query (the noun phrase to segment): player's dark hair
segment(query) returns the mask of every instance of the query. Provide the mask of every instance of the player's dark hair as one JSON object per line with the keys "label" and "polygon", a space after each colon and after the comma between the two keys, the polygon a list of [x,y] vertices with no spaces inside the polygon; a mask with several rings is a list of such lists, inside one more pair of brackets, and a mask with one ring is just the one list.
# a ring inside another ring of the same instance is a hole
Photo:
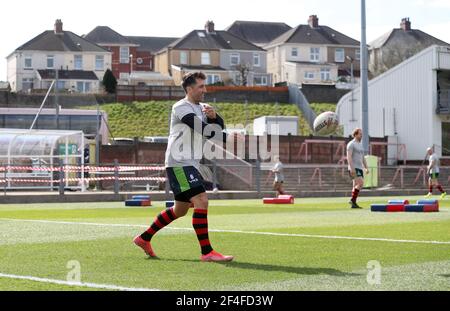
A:
{"label": "player's dark hair", "polygon": [[188,73],[183,76],[183,79],[182,86],[185,92],[187,93],[187,87],[191,86],[196,84],[196,81],[197,79],[206,80],[206,77],[204,73],[200,72],[195,72],[191,73]]}

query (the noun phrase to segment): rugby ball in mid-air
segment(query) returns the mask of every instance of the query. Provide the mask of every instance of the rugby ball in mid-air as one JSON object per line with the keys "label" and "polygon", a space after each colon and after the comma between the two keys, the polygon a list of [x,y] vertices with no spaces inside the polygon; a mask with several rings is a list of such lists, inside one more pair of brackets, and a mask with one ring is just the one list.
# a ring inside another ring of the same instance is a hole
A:
{"label": "rugby ball in mid-air", "polygon": [[338,117],[336,113],[328,111],[323,113],[316,117],[315,121],[314,122],[313,127],[315,134],[320,135],[325,135],[323,136],[334,134],[336,131],[339,125]]}

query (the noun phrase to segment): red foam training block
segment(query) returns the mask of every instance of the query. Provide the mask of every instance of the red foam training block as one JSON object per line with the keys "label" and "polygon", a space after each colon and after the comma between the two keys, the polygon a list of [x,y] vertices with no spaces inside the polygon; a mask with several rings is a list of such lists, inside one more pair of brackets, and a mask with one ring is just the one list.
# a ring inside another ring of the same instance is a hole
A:
{"label": "red foam training block", "polygon": [[405,205],[401,204],[391,204],[387,206],[387,212],[405,212]]}
{"label": "red foam training block", "polygon": [[292,197],[290,198],[264,198],[263,201],[264,204],[294,204],[294,198]]}
{"label": "red foam training block", "polygon": [[439,212],[439,206],[437,205],[425,205],[424,208],[424,212],[427,213],[435,212]]}

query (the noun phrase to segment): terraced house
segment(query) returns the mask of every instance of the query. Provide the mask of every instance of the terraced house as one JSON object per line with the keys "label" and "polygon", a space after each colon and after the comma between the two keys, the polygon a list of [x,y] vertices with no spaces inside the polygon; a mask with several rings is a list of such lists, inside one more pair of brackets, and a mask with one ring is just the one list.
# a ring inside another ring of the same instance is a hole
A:
{"label": "terraced house", "polygon": [[112,71],[119,84],[128,85],[128,84],[141,85],[164,85],[172,81],[166,77],[154,72],[154,58],[155,52],[179,38],[161,37],[129,36],[125,36],[119,33],[107,26],[97,26],[84,37],[86,39],[112,52]]}
{"label": "terraced house", "polygon": [[56,20],[53,30],[45,31],[18,48],[7,57],[7,78],[13,92],[30,91],[38,89],[47,89],[56,77],[56,70],[59,77],[57,85],[58,89],[82,93],[95,93],[101,89],[100,83],[106,70],[111,67],[111,52],[79,36],[72,32],[63,30],[63,24],[61,20]]}
{"label": "terraced house", "polygon": [[327,26],[319,25],[319,18],[315,15],[310,15],[307,25],[300,25],[286,32],[263,47],[267,50],[268,73],[272,74],[275,83],[282,82],[286,82],[298,84],[306,83],[315,84],[335,84],[339,77],[351,77],[353,68],[353,74],[356,78],[360,76],[360,68],[359,64],[360,56],[360,43],[353,39]]}
{"label": "terraced house", "polygon": [[207,81],[208,85],[220,83],[227,85],[267,86],[272,84],[271,75],[267,73],[266,58],[266,51],[252,43],[238,37],[227,31],[216,31],[212,21],[208,21],[203,30],[194,30],[178,40],[172,43],[158,52],[155,58],[155,70],[172,77],[177,85],[181,85],[182,77],[185,73],[196,71],[203,71],[207,76]]}

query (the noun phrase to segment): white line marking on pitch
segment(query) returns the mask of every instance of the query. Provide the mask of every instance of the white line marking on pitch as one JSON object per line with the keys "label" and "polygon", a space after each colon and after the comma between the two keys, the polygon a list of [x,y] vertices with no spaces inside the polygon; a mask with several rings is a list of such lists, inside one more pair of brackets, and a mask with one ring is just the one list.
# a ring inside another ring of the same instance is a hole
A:
{"label": "white line marking on pitch", "polygon": [[160,291],[159,289],[137,288],[132,288],[113,285],[102,284],[77,282],[72,282],[60,280],[43,278],[29,276],[25,276],[8,274],[0,273],[0,278],[4,278],[20,280],[25,280],[43,283],[48,283],[53,284],[70,286],[77,287],[83,287],[101,289],[113,290],[124,291]]}
{"label": "white line marking on pitch", "polygon": [[[210,232],[223,233],[251,234],[254,235],[278,236],[289,237],[314,238],[319,239],[334,239],[349,240],[372,241],[399,243],[431,244],[444,245],[450,245],[450,241],[429,241],[392,239],[384,238],[353,237],[345,236],[330,236],[320,235],[298,234],[281,233],[252,231],[230,230],[209,229]],[[47,223],[52,224],[84,225],[89,226],[112,227],[148,228],[149,226],[144,225],[124,224],[108,224],[100,223],[78,222],[57,221],[45,220],[14,219],[4,218],[0,218],[0,220],[8,221],[25,222]],[[167,229],[185,231],[195,231],[191,228],[185,228],[167,227]]]}

